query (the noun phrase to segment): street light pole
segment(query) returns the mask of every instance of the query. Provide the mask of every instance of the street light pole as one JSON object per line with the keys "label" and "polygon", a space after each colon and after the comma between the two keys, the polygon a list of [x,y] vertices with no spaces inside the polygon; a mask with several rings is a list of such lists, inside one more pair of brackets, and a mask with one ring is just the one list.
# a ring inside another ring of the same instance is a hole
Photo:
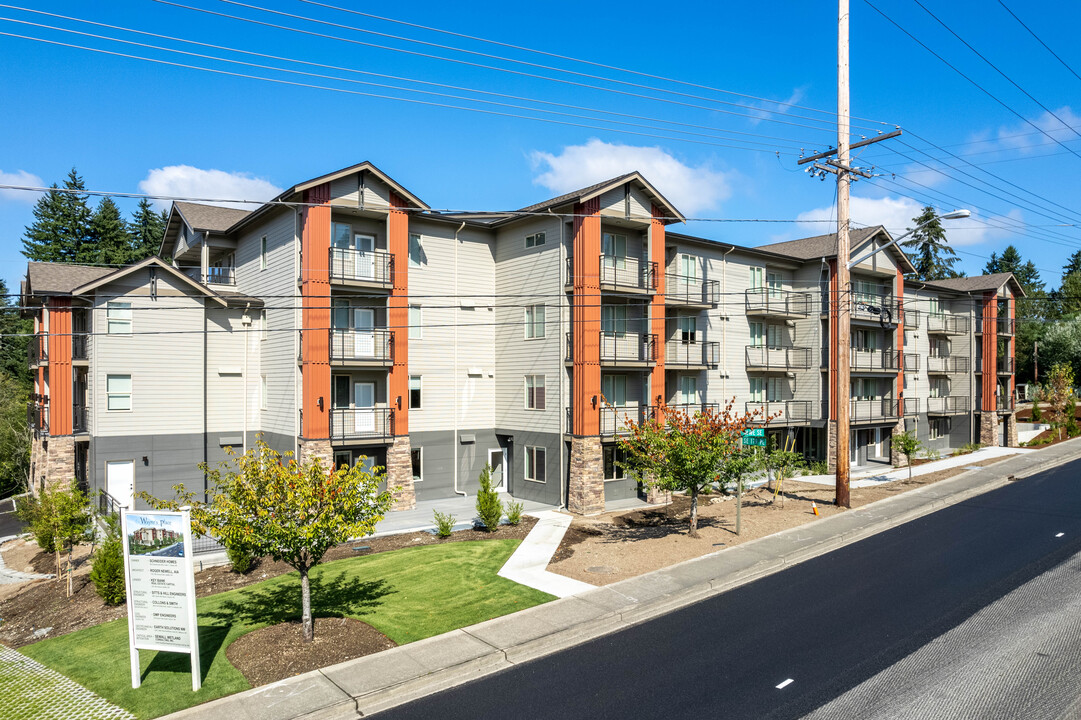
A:
{"label": "street light pole", "polygon": [[837,506],[850,507],[849,466],[850,325],[849,304],[849,203],[850,197],[849,156],[850,114],[849,91],[849,0],[839,0],[838,21],[838,53],[837,76],[838,80],[837,145],[837,215],[838,219],[837,236],[836,287],[831,295],[832,316],[836,323],[837,351],[837,366],[833,374],[834,396],[836,400],[835,457],[835,502]]}

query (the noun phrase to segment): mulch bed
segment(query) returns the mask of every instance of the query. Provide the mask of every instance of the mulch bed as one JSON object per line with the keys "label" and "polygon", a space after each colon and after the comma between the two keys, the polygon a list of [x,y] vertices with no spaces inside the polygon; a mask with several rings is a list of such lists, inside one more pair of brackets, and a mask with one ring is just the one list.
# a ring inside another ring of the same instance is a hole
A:
{"label": "mulch bed", "polygon": [[314,619],[314,640],[310,643],[303,640],[301,623],[287,622],[253,631],[243,636],[228,646],[226,654],[231,664],[240,671],[252,686],[256,687],[355,658],[379,652],[397,646],[394,642],[364,622],[355,619],[334,617]]}
{"label": "mulch bed", "polygon": [[[126,616],[126,606],[106,607],[89,580],[87,561],[81,574],[77,572],[73,579],[74,594],[70,599],[66,595],[65,583],[47,580],[27,583],[22,591],[0,603],[0,643],[16,649],[42,639],[33,635],[35,629],[51,628],[46,637],[55,637]],[[326,553],[322,562],[419,546],[455,542],[488,540],[523,539],[537,522],[535,518],[523,516],[518,526],[503,525],[494,533],[471,529],[456,531],[446,540],[426,531],[364,539],[336,546]],[[234,573],[228,565],[199,570],[199,560],[196,556],[196,595],[201,597],[242,587],[293,571],[287,564],[264,558],[256,562],[247,574]],[[40,553],[32,560],[33,567],[52,568],[55,572],[55,559],[52,554]]]}

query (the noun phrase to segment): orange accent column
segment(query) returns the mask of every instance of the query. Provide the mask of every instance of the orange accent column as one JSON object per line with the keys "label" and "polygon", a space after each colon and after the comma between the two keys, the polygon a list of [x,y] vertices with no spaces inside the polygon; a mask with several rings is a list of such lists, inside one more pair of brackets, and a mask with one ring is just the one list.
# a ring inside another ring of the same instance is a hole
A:
{"label": "orange accent column", "polygon": [[400,209],[408,206],[404,200],[392,192],[390,197],[392,206],[388,218],[388,250],[391,255],[392,291],[388,299],[388,323],[393,333],[393,363],[388,376],[388,405],[394,409],[394,423],[393,434],[400,436],[408,435],[409,381],[408,346],[409,304],[408,289],[409,220],[407,211]]}
{"label": "orange accent column", "polygon": [[983,335],[982,342],[982,369],[981,388],[982,394],[981,411],[993,412],[997,411],[995,395],[997,384],[997,295],[993,292],[984,293],[981,310]]}
{"label": "orange accent column", "polygon": [[[1008,347],[1008,355],[1011,361],[1015,363],[1016,343],[1015,304],[1015,297],[1011,294],[1008,298],[1008,314],[1010,321],[1012,334],[1009,336]],[[1008,386],[1010,397],[1014,397],[1016,380],[1016,366],[1013,366],[1014,373],[1010,375]]]}
{"label": "orange accent column", "polygon": [[66,298],[52,298],[49,302],[49,329],[48,342],[49,384],[49,434],[54,436],[69,435],[73,434],[72,409],[73,396],[72,345],[72,313],[70,300]]}
{"label": "orange accent column", "polygon": [[904,350],[904,275],[898,268],[896,280],[896,291],[898,314],[895,345],[899,356],[899,369],[896,386],[897,390],[897,397],[902,400],[899,407],[902,418],[905,411],[903,406],[904,394],[905,355]]}
{"label": "orange accent column", "polygon": [[829,294],[827,298],[829,317],[829,362],[827,379],[829,390],[829,413],[828,418],[835,421],[837,417],[837,394],[834,379],[838,364],[838,340],[837,331],[838,321],[837,310],[833,301],[838,295],[839,289],[837,269],[837,261],[832,259],[829,263]]}
{"label": "orange accent column", "polygon": [[[600,198],[595,198],[575,206],[573,249],[573,304],[571,316],[573,351],[572,386],[572,434],[580,436],[599,436],[599,409],[601,405],[600,337],[601,323],[600,263],[601,245],[601,221],[599,216]],[[592,403],[596,396],[596,406]]]}
{"label": "orange accent column", "polygon": [[[653,204],[649,240],[650,260],[656,264],[655,285],[655,294],[650,305],[651,317],[650,332],[656,336],[656,364],[652,370],[650,379],[651,403],[659,406],[668,399],[665,386],[666,330],[666,316],[665,295],[666,291],[665,240],[665,224],[657,218],[663,216],[662,209]],[[658,419],[663,421],[663,411],[658,410]]]}
{"label": "orange accent column", "polygon": [[301,342],[302,346],[302,402],[303,424],[301,430],[302,437],[307,440],[325,440],[330,438],[331,372],[329,357],[330,302],[329,257],[331,230],[330,185],[325,183],[305,192],[305,202],[322,205],[306,207],[303,212],[301,284],[302,304]]}

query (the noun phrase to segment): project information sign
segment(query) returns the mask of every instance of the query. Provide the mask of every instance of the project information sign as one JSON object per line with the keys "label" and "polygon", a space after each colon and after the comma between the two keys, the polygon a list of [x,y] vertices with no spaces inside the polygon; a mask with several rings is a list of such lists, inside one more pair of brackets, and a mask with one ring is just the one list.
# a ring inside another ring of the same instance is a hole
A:
{"label": "project information sign", "polygon": [[140,687],[138,649],[190,653],[192,658],[193,690],[199,687],[198,650],[198,632],[191,546],[190,518],[187,512],[125,511],[121,512],[127,587],[127,596],[133,687]]}

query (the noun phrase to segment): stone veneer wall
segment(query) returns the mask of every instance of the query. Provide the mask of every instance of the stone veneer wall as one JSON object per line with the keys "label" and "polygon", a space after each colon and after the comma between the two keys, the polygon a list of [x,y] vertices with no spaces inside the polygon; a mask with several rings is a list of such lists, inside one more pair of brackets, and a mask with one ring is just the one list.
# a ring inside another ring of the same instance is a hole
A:
{"label": "stone veneer wall", "polygon": [[827,422],[827,446],[826,450],[827,456],[827,469],[829,474],[836,473],[837,426],[837,423],[834,419]]}
{"label": "stone veneer wall", "polygon": [[892,440],[894,438],[905,433],[905,422],[902,418],[891,431],[890,459],[891,465],[898,468],[907,467],[908,463],[908,458],[902,453],[898,449],[896,445]]}
{"label": "stone veneer wall", "polygon": [[387,487],[393,498],[392,510],[397,511],[415,509],[416,501],[411,459],[411,445],[409,436],[396,436],[392,444],[387,451],[387,462],[386,469]]}
{"label": "stone veneer wall", "polygon": [[303,463],[312,458],[317,458],[322,461],[324,468],[333,468],[333,450],[329,440],[300,440],[298,448],[299,456],[296,461]]}
{"label": "stone veneer wall", "polygon": [[568,511],[578,514],[594,514],[603,512],[605,507],[602,452],[600,438],[595,436],[573,437],[571,443],[568,501]]}
{"label": "stone veneer wall", "polygon": [[1005,417],[1006,428],[1005,429],[1005,445],[1008,447],[1019,447],[1018,435],[1017,418],[1015,413],[1011,413]]}
{"label": "stone veneer wall", "polygon": [[982,446],[987,447],[998,446],[998,421],[997,414],[993,412],[980,412],[980,436],[979,441]]}

